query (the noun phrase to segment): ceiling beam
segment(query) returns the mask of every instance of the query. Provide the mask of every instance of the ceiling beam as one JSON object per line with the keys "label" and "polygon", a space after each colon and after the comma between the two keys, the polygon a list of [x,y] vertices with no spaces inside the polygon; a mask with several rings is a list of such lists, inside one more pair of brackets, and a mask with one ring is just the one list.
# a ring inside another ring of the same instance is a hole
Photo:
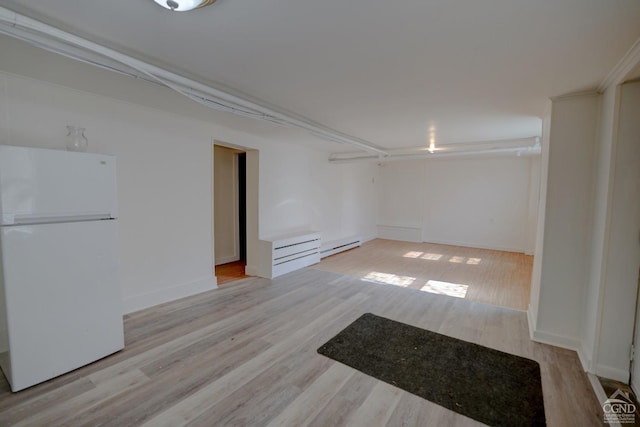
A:
{"label": "ceiling beam", "polygon": [[640,39],[638,39],[602,81],[598,87],[598,92],[604,92],[609,87],[623,83],[635,66],[636,67],[640,62]]}

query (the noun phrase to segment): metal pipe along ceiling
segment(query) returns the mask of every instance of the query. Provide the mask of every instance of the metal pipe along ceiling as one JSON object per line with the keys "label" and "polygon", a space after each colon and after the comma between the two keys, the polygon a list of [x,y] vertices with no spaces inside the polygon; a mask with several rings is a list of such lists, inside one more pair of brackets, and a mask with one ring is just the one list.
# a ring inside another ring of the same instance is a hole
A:
{"label": "metal pipe along ceiling", "polygon": [[325,140],[342,144],[348,144],[380,156],[386,156],[388,151],[365,140],[342,133],[304,117],[289,112],[279,111],[272,107],[268,107],[257,101],[238,96],[184,77],[118,52],[4,8],[0,6],[0,33],[29,43],[43,49],[80,61],[109,70],[162,85],[172,89],[194,101],[210,108],[277,124],[285,127],[301,129]]}
{"label": "metal pipe along ceiling", "polygon": [[[332,153],[328,161],[335,163],[381,160],[400,160],[416,158],[434,158],[467,155],[504,154],[535,155],[540,153],[540,145],[536,137],[507,141],[494,141],[497,146],[486,147],[486,142],[463,144],[451,144],[439,147],[435,153],[426,153],[422,147],[415,147],[403,149],[386,149],[367,141],[338,131],[291,112],[280,111],[259,101],[236,95],[171,72],[66,32],[36,20],[16,13],[0,6],[0,33],[23,41],[51,52],[104,69],[167,87],[206,107],[246,117],[265,121],[290,128],[300,129],[327,141],[350,145],[366,152],[350,153]],[[455,146],[462,149],[450,149]]]}

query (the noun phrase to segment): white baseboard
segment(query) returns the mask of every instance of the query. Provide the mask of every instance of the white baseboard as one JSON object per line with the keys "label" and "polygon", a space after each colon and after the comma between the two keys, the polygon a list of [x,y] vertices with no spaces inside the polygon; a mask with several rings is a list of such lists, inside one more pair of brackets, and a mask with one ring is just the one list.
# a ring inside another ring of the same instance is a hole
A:
{"label": "white baseboard", "polygon": [[527,311],[527,318],[528,322],[530,339],[534,341],[534,332],[536,328],[536,315],[532,310],[531,305],[529,305]]}
{"label": "white baseboard", "polygon": [[598,401],[601,405],[609,398],[604,390],[600,381],[596,375],[589,373],[587,375]]}
{"label": "white baseboard", "polygon": [[421,228],[417,227],[394,226],[388,225],[378,225],[378,238],[391,240],[395,240],[411,242],[422,242],[422,233]]}
{"label": "white baseboard", "polygon": [[532,339],[537,342],[571,350],[576,351],[577,354],[580,347],[580,340],[570,337],[563,336],[543,331],[533,330],[532,333]]}
{"label": "white baseboard", "polygon": [[551,333],[535,330],[535,316],[530,307],[527,311],[527,316],[529,325],[530,337],[534,341],[576,351],[577,354],[584,371],[591,375],[595,375],[627,383],[629,379],[629,372],[628,370],[611,367],[598,364],[594,367],[586,349],[581,344],[580,340],[570,337],[562,336]]}
{"label": "white baseboard", "polygon": [[423,239],[421,227],[409,226],[383,225],[377,225],[378,233],[378,238],[383,239],[394,240],[419,243],[424,242],[454,246],[504,251],[531,254],[529,250],[524,248],[507,246],[494,245],[490,245],[474,242],[450,240],[446,239],[435,239],[427,237]]}
{"label": "white baseboard", "polygon": [[185,297],[212,290],[217,288],[217,280],[215,276],[186,284],[178,285],[161,289],[151,292],[128,297],[124,299],[123,304],[124,314],[130,313]]}
{"label": "white baseboard", "polygon": [[371,235],[363,236],[362,243],[365,243],[374,240],[378,238],[378,237],[377,233],[376,235]]}
{"label": "white baseboard", "polygon": [[467,242],[463,241],[432,239],[428,238],[424,240],[430,243],[464,247],[482,249],[494,250],[507,252],[526,253],[525,249],[521,248],[506,246],[492,245],[488,245],[475,242]]}
{"label": "white baseboard", "polygon": [[259,276],[258,271],[259,273],[259,269],[257,266],[253,265],[246,265],[245,268],[245,275],[250,276]]}
{"label": "white baseboard", "polygon": [[[605,391],[601,384],[599,379],[596,375],[592,374],[587,374],[592,387],[599,403],[602,405],[611,397],[607,396]],[[610,427],[622,427],[622,425],[617,417],[612,420],[608,419],[606,425]],[[629,425],[628,423],[624,425]]]}
{"label": "white baseboard", "polygon": [[[536,321],[536,313],[534,313],[530,305],[527,310],[527,318],[528,322],[530,339],[533,341],[575,351],[580,356],[579,348],[581,348],[580,341],[577,339],[537,330]],[[581,357],[581,363],[585,366]]]}
{"label": "white baseboard", "polygon": [[597,363],[596,368],[596,375],[605,378],[611,379],[622,382],[627,384],[629,380],[629,371],[627,370],[602,365]]}
{"label": "white baseboard", "polygon": [[348,238],[339,239],[324,243],[324,241],[320,249],[320,257],[323,258],[342,252],[362,246],[362,241],[361,237],[357,236],[347,237]]}
{"label": "white baseboard", "polygon": [[587,353],[584,348],[581,346],[580,347],[577,351],[578,356],[581,363],[584,371],[591,374],[595,373],[592,368],[591,360],[590,359],[587,355]]}
{"label": "white baseboard", "polygon": [[239,255],[231,255],[233,256],[229,256],[218,258],[216,256],[215,263],[216,266],[233,262],[238,261],[240,259]]}

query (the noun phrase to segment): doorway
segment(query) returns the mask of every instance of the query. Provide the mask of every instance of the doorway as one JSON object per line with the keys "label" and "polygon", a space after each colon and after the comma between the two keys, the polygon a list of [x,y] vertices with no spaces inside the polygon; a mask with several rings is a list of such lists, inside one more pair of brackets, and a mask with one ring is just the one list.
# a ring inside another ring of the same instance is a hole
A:
{"label": "doorway", "polygon": [[238,149],[214,144],[214,184],[214,257],[215,273],[219,285],[244,278],[247,259],[247,208],[246,197],[247,193],[246,164],[246,152]]}

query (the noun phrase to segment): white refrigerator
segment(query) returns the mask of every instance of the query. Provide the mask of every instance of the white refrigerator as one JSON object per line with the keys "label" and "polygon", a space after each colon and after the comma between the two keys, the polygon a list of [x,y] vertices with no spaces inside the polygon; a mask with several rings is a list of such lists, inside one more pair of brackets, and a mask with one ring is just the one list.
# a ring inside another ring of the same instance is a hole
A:
{"label": "white refrigerator", "polygon": [[22,147],[0,146],[0,366],[13,391],[18,391],[68,372],[116,352],[124,347],[121,291],[118,270],[117,240],[116,165],[114,156]]}

